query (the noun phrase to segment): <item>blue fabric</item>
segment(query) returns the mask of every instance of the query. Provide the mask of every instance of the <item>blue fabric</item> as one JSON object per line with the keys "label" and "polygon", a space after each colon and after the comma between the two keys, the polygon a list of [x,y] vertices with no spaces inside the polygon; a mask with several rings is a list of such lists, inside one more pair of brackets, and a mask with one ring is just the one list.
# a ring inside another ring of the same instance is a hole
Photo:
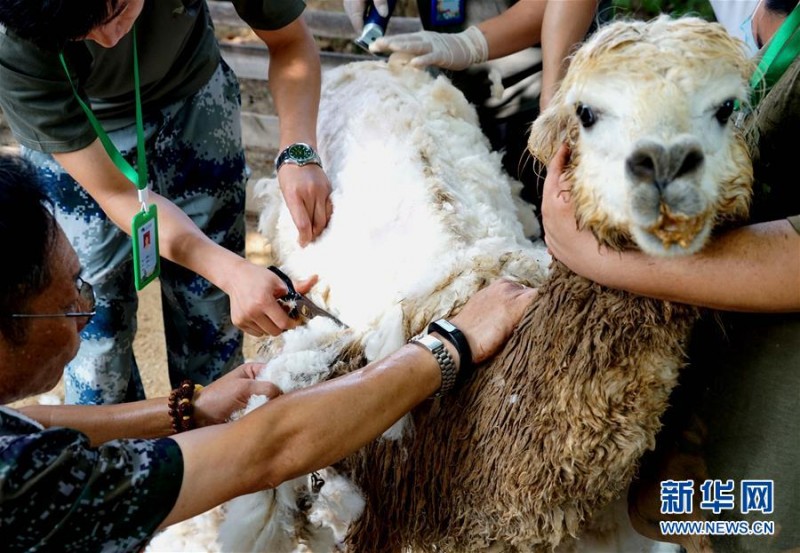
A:
{"label": "blue fabric", "polygon": [[0,407],[0,541],[5,552],[59,551],[64,552],[116,552],[138,551],[171,511],[178,496],[183,476],[183,463],[180,448],[173,440],[121,440],[109,442],[98,448],[90,448],[88,437],[78,431],[64,428],[43,429],[37,424],[6,408]]}
{"label": "blue fabric", "polygon": [[[70,177],[50,155],[23,148],[23,155],[34,162],[44,185],[56,206],[56,217],[79,255],[85,280],[94,286],[97,297],[97,313],[83,331],[80,351],[65,371],[66,402],[76,404],[115,403],[145,398],[132,349],[136,328],[137,298],[133,282],[130,240],[104,213],[87,192]],[[246,171],[241,137],[239,87],[234,73],[222,62],[208,83],[197,93],[146,118],[145,125],[149,178],[152,189],[178,205],[214,242],[239,254],[244,252],[244,211]],[[242,363],[242,333],[231,324],[229,297],[205,279],[168,261],[162,260],[161,286],[170,380],[174,388],[187,378],[205,385]],[[135,125],[108,134],[129,162],[134,162],[136,138]]]}

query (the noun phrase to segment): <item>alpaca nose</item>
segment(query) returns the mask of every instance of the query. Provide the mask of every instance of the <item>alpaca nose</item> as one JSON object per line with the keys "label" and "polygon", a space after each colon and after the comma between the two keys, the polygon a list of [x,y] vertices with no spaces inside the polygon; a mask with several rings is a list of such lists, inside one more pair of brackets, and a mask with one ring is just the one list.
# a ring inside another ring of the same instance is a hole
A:
{"label": "alpaca nose", "polygon": [[667,146],[657,142],[648,140],[640,141],[626,160],[626,171],[632,180],[646,184],[653,184],[661,193],[672,182],[680,178],[690,178],[699,172],[704,160],[704,155],[699,145],[695,140],[686,138]]}

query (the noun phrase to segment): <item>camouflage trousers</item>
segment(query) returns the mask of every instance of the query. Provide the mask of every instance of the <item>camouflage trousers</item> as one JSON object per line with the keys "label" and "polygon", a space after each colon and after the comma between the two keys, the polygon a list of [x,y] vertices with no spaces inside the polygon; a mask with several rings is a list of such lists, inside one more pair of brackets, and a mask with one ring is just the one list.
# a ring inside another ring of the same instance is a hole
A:
{"label": "camouflage trousers", "polygon": [[[81,334],[82,341],[78,355],[65,369],[66,403],[77,404],[116,403],[144,398],[144,391],[132,348],[136,327],[137,296],[134,285],[130,237],[118,228],[79,184],[70,177],[50,155],[25,149],[23,155],[33,161],[56,208],[56,217],[79,256],[83,269],[83,278],[94,286],[97,299],[97,312]],[[234,74],[223,62],[206,85],[195,94],[145,117],[148,178],[153,190],[176,204],[215,243],[243,255],[246,169],[241,138],[239,85]],[[169,376],[173,389],[185,378],[206,385],[242,362],[242,333],[231,323],[229,297],[205,279],[162,258],[160,282],[167,349]],[[108,134],[123,155],[133,164],[136,150],[136,131],[133,125]]]}

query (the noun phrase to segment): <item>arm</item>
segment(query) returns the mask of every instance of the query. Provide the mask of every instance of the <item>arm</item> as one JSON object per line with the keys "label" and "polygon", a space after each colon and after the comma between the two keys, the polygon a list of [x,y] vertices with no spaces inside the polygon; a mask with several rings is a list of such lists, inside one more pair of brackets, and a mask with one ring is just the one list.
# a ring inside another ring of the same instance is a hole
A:
{"label": "arm", "polygon": [[[389,357],[341,377],[281,396],[233,423],[180,434],[174,438],[181,448],[184,461],[184,477],[178,500],[162,526],[166,526],[195,515],[238,495],[276,486],[286,480],[328,465],[342,458],[375,438],[403,415],[438,389],[441,379],[440,369],[430,352],[409,344]],[[505,342],[535,295],[535,291],[501,280],[475,295],[452,321],[467,335],[476,363],[484,361]]]}
{"label": "arm", "polygon": [[418,56],[410,62],[416,66],[433,65],[447,69],[460,70],[477,63],[510,55],[532,45],[541,43],[543,51],[543,107],[550,100],[555,86],[565,70],[565,60],[571,48],[582,40],[589,28],[597,6],[597,0],[529,0],[515,3],[504,12],[461,33],[449,34],[426,31],[386,37],[377,40],[370,48],[376,52],[405,52]]}
{"label": "arm", "polygon": [[522,2],[518,2],[499,15],[487,20],[460,33],[453,34],[424,31],[379,38],[370,47],[371,51],[382,53],[403,52],[417,56],[410,61],[412,66],[423,67],[431,65],[452,70],[461,70],[490,59],[494,59],[514,53],[540,41],[543,19],[547,2],[543,0],[529,0]]}
{"label": "arm", "polygon": [[[253,335],[276,334],[295,325],[275,299],[286,294],[286,286],[271,271],[248,262],[243,258],[213,242],[174,204],[155,193],[150,193],[151,201],[157,204],[159,213],[160,255],[206,278],[230,296],[232,320],[235,325]],[[114,223],[127,233],[131,232],[131,220],[140,207],[136,188],[126,179],[109,158],[98,139],[82,150],[53,154],[55,158],[69,174],[85,188]]]}
{"label": "arm", "polygon": [[533,1],[521,1],[514,4],[502,13],[479,24],[478,29],[484,34],[488,47],[488,59],[495,59],[506,56],[538,43],[542,40],[543,22],[548,7],[552,0],[537,0]]}
{"label": "arm", "polygon": [[[302,18],[297,18],[294,22],[276,31],[254,30],[257,36],[266,44],[270,51],[269,84],[279,118],[281,150],[296,142],[304,142],[317,149],[316,128],[320,94],[320,61],[316,44]],[[277,176],[288,208],[299,233],[299,243],[303,247],[320,235],[327,225],[333,207],[329,198],[331,187],[327,177],[319,166],[312,164],[301,167],[295,165],[285,164]]]}
{"label": "arm", "polygon": [[[49,406],[37,405],[20,408],[21,412],[40,423],[46,428],[55,427],[72,428],[87,434],[93,447],[111,440],[123,438],[158,438],[173,434],[167,407],[167,398],[155,398],[149,400],[113,405],[90,406],[86,405],[61,405]],[[250,363],[241,366],[195,394],[193,402],[195,408],[194,419],[198,428],[224,422],[235,412],[245,408],[251,395],[265,395],[271,399],[281,393],[272,383],[255,380],[263,365]]]}
{"label": "arm", "polygon": [[[597,0],[548,0],[541,26],[541,38],[543,62],[542,89],[540,97],[540,106],[542,110],[546,108],[555,91],[556,85],[563,76],[567,66],[567,59],[573,47],[582,41],[588,30],[597,9]],[[521,1],[518,5],[526,3]]]}
{"label": "arm", "polygon": [[552,254],[576,273],[606,286],[660,299],[731,311],[784,312],[800,310],[800,235],[786,219],[744,226],[713,238],[702,251],[692,256],[661,258],[647,256],[637,251],[616,252],[599,246],[590,231],[576,229],[574,209],[568,198],[569,183],[560,180],[566,149],[562,148],[548,167],[548,174],[545,184],[542,210],[547,244]]}

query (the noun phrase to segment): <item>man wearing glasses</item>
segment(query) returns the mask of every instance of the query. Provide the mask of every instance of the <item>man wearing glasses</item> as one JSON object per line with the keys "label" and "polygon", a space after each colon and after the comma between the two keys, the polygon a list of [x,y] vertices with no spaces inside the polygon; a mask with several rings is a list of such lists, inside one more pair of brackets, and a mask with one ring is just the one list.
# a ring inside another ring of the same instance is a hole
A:
{"label": "man wearing glasses", "polygon": [[[143,207],[136,188],[100,142],[104,133],[129,163],[146,157],[146,179],[151,188],[148,201],[157,206],[159,236],[150,236],[164,260],[160,274],[169,370],[173,387],[185,378],[206,385],[242,362],[242,330],[254,336],[275,335],[296,325],[276,301],[287,291],[275,274],[243,258],[246,169],[241,138],[238,80],[222,59],[205,0],[86,0],[79,2],[0,0],[0,105],[23,154],[35,164],[64,231],[80,257],[84,278],[95,286],[98,297],[97,316],[83,332],[83,347],[65,372],[66,402],[84,404],[116,403],[145,397],[132,349],[136,325],[137,300],[130,251],[131,220]],[[320,78],[319,55],[313,38],[301,17],[303,0],[231,0],[234,7],[269,49],[269,85],[280,122],[281,147],[289,151],[296,142],[315,147]],[[298,229],[298,240],[305,246],[323,231],[331,214],[330,185],[317,157],[303,161],[285,159],[278,176],[284,198]],[[143,124],[141,154],[137,153],[136,90],[140,92]],[[154,254],[144,258],[143,278],[156,267]],[[83,98],[99,123],[95,127],[77,99]]]}
{"label": "man wearing glasses", "polygon": [[[16,410],[0,405],[0,542],[4,552],[33,551],[140,551],[148,538],[158,529],[203,512],[238,495],[265,489],[331,464],[375,438],[409,410],[442,388],[444,368],[429,350],[409,344],[390,357],[336,379],[284,395],[271,383],[255,380],[257,365],[243,365],[190,397],[192,430],[176,426],[167,397],[117,405],[87,406],[33,406]],[[94,312],[92,289],[81,278],[77,255],[54,219],[29,167],[17,159],[0,154],[0,234],[20,237],[6,248],[10,262],[0,272],[0,404],[51,390],[78,349],[80,332]],[[536,293],[511,282],[499,282],[476,294],[452,320],[465,334],[474,363],[483,363],[505,342]],[[243,408],[252,395],[266,395],[271,401],[236,421],[221,425],[233,411]],[[446,368],[457,373],[461,361],[454,346],[440,336],[450,362]]]}
{"label": "man wearing glasses", "polygon": [[[75,303],[73,309],[63,313],[14,313],[10,315],[13,318],[41,318],[64,317],[79,317],[88,319],[96,314],[95,307],[96,300],[92,286],[87,282],[83,280],[80,276],[75,276],[75,285],[78,292],[78,299]],[[81,306],[85,310],[78,310]]]}

